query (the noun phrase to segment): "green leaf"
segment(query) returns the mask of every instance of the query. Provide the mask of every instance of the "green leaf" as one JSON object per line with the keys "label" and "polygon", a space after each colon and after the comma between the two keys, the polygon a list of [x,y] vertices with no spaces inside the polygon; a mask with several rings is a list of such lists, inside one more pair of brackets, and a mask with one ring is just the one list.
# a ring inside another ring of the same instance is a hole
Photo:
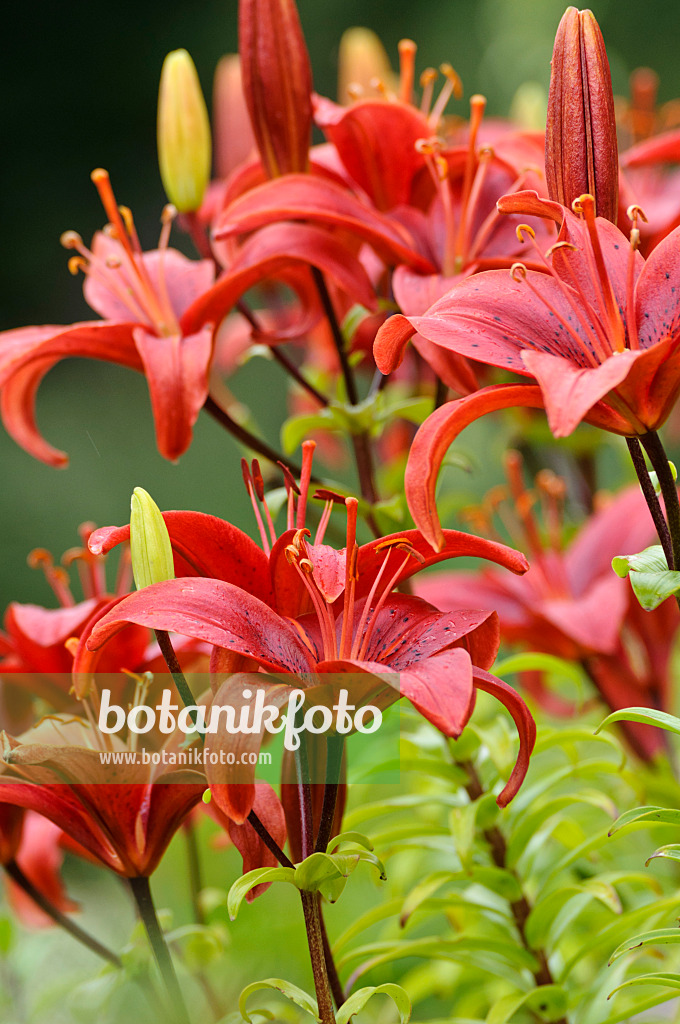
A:
{"label": "green leaf", "polygon": [[629,979],[612,990],[607,997],[609,999],[616,993],[623,989],[639,985],[661,985],[666,987],[680,990],[680,975],[670,973],[657,972],[643,975]]}
{"label": "green leaf", "polygon": [[282,881],[294,884],[295,869],[286,867],[268,867],[251,870],[237,880],[230,888],[227,899],[227,906],[230,919],[235,920],[241,904],[248,892],[257,885],[267,882]]}
{"label": "green leaf", "polygon": [[506,1024],[511,1021],[517,1011],[523,1007],[527,1008],[537,1014],[541,1020],[552,1021],[565,1016],[567,1008],[567,998],[564,989],[557,985],[543,985],[531,990],[530,992],[518,995],[514,994],[503,997],[492,1006],[486,1018],[485,1024]]}
{"label": "green leaf", "polygon": [[627,825],[638,823],[649,823],[680,824],[680,810],[655,806],[644,806],[632,809],[619,816],[611,827],[608,834],[611,836]]}
{"label": "green leaf", "polygon": [[598,726],[596,733],[613,722],[622,721],[632,721],[655,726],[674,733],[680,736],[680,719],[667,713],[644,707],[628,707],[612,713]]}
{"label": "green leaf", "polygon": [[[291,1001],[311,1015],[316,1021],[320,1021],[316,1001],[303,990],[291,983],[281,979],[271,978],[250,984],[242,990],[239,1000],[239,1010],[243,1020],[249,1024],[253,1024],[252,1019],[245,1009],[248,997],[254,992],[267,989],[273,989],[279,991]],[[263,1013],[258,1010],[253,1012]]]}
{"label": "green leaf", "polygon": [[[648,474],[656,492],[657,496],[661,496],[661,488],[658,480],[658,476],[656,472],[649,469]],[[677,480],[677,470],[673,462],[669,460],[669,465],[674,482]]]}
{"label": "green leaf", "polygon": [[555,656],[537,652],[525,652],[505,658],[495,664],[494,672],[503,678],[506,674],[514,674],[532,671],[539,671],[561,675],[573,681],[580,690],[583,685],[583,673],[578,665]]}
{"label": "green leaf", "polygon": [[290,417],[283,423],[280,431],[281,445],[286,454],[292,454],[313,430],[336,431],[338,426],[335,418],[328,409],[323,409],[316,413],[310,414],[302,414]]}
{"label": "green leaf", "polygon": [[328,842],[326,853],[331,854],[335,848],[344,842],[349,842],[362,846],[371,852],[374,848],[369,838],[365,835],[357,831],[348,831],[339,834]]}
{"label": "green leaf", "polygon": [[680,928],[671,928],[659,929],[643,933],[628,939],[619,945],[611,955],[609,962],[611,964],[622,955],[631,950],[650,945],[663,944],[673,944],[680,943]]}
{"label": "green leaf", "polygon": [[353,1015],[360,1012],[374,995],[383,994],[388,995],[393,1001],[399,1013],[400,1024],[408,1024],[412,1010],[411,1003],[407,993],[401,986],[391,983],[386,983],[378,986],[367,987],[359,990],[351,995],[349,999],[345,1001],[336,1013],[337,1024],[347,1024]]}
{"label": "green leaf", "polygon": [[671,844],[659,848],[649,857],[644,866],[648,866],[651,861],[656,858],[665,858],[677,860],[680,860],[680,845],[675,844]]}
{"label": "green leaf", "polygon": [[631,584],[641,606],[646,610],[653,610],[665,600],[680,590],[680,572],[671,570],[669,568],[661,545],[653,545],[640,553],[628,556],[616,556],[612,562],[612,567],[619,577],[624,578],[629,575]]}
{"label": "green leaf", "polygon": [[342,321],[341,330],[344,339],[347,345],[350,347],[355,334],[364,319],[372,315],[368,309],[359,303],[355,303],[348,311]]}

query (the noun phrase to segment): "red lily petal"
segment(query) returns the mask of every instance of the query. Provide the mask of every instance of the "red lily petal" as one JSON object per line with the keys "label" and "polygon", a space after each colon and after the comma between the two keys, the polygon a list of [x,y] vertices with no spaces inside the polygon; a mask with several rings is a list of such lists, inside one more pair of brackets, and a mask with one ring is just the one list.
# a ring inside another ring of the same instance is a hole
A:
{"label": "red lily petal", "polygon": [[181,320],[183,330],[192,331],[209,321],[218,323],[245,292],[263,279],[276,277],[292,263],[301,263],[318,267],[355,301],[372,310],[376,308],[375,294],[365,270],[351,252],[328,232],[314,226],[288,223],[268,224],[246,241],[238,256],[229,269],[214,286],[199,297],[185,312]]}
{"label": "red lily petal", "polygon": [[[162,514],[169,534],[174,556],[175,576],[210,577],[238,585],[267,604],[272,604],[273,597],[269,576],[269,563],[266,555],[247,534],[223,519],[202,513],[190,511],[167,511]],[[87,540],[91,553],[99,555],[106,554],[118,544],[129,541],[130,527],[126,525],[121,527],[105,527],[95,530]]]}
{"label": "red lily petal", "polygon": [[314,96],[314,115],[316,123],[324,132],[326,137],[336,148],[344,165],[352,177],[367,193],[378,209],[388,210],[395,206],[410,202],[413,177],[423,167],[424,158],[416,149],[416,142],[432,135],[426,117],[413,107],[402,103],[368,99],[356,102],[348,107],[342,107],[320,96]]}
{"label": "red lily petal", "polygon": [[240,588],[218,580],[199,578],[183,578],[154,584],[124,598],[96,624],[87,642],[88,650],[97,650],[129,622],[188,635],[253,658],[264,668],[302,673],[310,670],[309,651],[294,628],[266,605]]}
{"label": "red lily petal", "polygon": [[[243,859],[243,874],[257,868],[279,865],[276,857],[263,842],[251,824],[247,821],[240,825],[228,818],[225,826],[234,845],[239,851]],[[285,845],[287,834],[285,817],[281,802],[272,787],[265,783],[257,783],[255,787],[255,796],[252,809],[265,827],[268,833],[281,848]],[[249,903],[267,890],[272,883],[265,883],[252,888],[245,897]]]}
{"label": "red lily petal", "polygon": [[680,274],[680,227],[665,238],[653,249],[645,263],[644,268],[637,282],[635,296],[638,313],[637,322],[640,344],[645,348],[653,345],[668,335],[675,334],[680,328],[680,298],[677,285]]}
{"label": "red lily petal", "polygon": [[[455,645],[465,648],[474,662],[485,668],[493,664],[498,650],[499,632],[497,617],[493,611],[463,609],[452,612],[442,612],[419,597],[395,594],[386,601],[377,614],[369,619],[371,634],[364,658],[368,661],[383,663],[392,670],[400,672]],[[358,625],[365,602],[356,604],[354,625]],[[342,615],[337,622],[338,636],[342,629]]]}
{"label": "red lily petal", "polygon": [[383,677],[382,689],[384,694],[377,693],[371,700],[379,706],[385,707],[401,697],[406,697],[421,714],[446,736],[459,737],[474,707],[474,691],[472,683],[472,665],[467,651],[458,648],[427,658],[418,664],[398,673],[388,665],[382,663],[352,659],[329,660],[318,665],[319,672],[330,673],[359,673],[376,675],[379,683]]}
{"label": "red lily petal", "polygon": [[665,162],[674,163],[680,163],[680,129],[674,129],[644,140],[631,147],[621,155],[620,162],[623,167],[638,167]]}
{"label": "red lily petal", "polygon": [[191,443],[193,426],[208,394],[208,374],[212,351],[212,327],[206,327],[196,333],[159,338],[140,327],[133,331],[134,341],[143,363],[149,389],[156,431],[157,448],[163,456],[175,462]]}
{"label": "red lily petal", "polygon": [[588,591],[575,600],[572,596],[562,599],[547,599],[535,605],[535,610],[561,632],[583,647],[604,653],[613,653],[619,641],[619,637],[629,598],[627,590],[612,573],[591,584]]}
{"label": "red lily petal", "polygon": [[517,692],[503,681],[483,670],[473,667],[474,685],[495,697],[505,706],[513,718],[519,734],[520,746],[517,760],[509,780],[498,796],[496,802],[501,807],[505,807],[517,793],[527,773],[531,753],[535,744],[536,736],[536,725],[525,703]]}
{"label": "red lily petal", "polygon": [[252,231],[271,223],[283,220],[305,220],[340,227],[369,243],[387,263],[406,263],[425,272],[432,272],[434,268],[431,263],[415,251],[409,234],[391,219],[364,204],[345,189],[328,180],[313,176],[292,174],[261,185],[235,201],[224,213],[215,230],[215,237],[219,239],[236,234]]}
{"label": "red lily petal", "polygon": [[[229,733],[222,727],[215,733],[207,733],[205,747],[220,755],[219,761],[207,761],[205,769],[212,795],[220,811],[236,824],[243,825],[253,807],[256,797],[255,766],[249,763],[247,755],[259,752],[265,732],[264,724],[260,720],[260,731]],[[213,698],[211,707],[234,707],[237,721],[240,708],[249,702],[243,695],[244,689],[252,691],[254,687],[266,689],[266,704],[281,709],[287,704],[292,691],[299,688],[299,680],[284,675],[286,683],[260,675],[253,682],[253,676],[246,673],[235,673],[228,676],[218,688]]]}
{"label": "red lily petal", "polygon": [[34,408],[36,393],[45,374],[62,358],[83,356],[113,362],[138,370],[143,368],[132,340],[132,324],[95,321],[65,327],[59,326],[31,327],[5,332],[0,337],[2,348],[0,355],[0,411],[6,429],[19,445],[35,457],[48,464],[61,467],[69,461],[66,454],[48,444],[41,436],[36,426]]}
{"label": "red lily petal", "polygon": [[[419,429],[412,445],[405,475],[405,491],[410,511],[418,528],[431,546],[437,550],[444,545],[444,535],[437,515],[435,490],[438,473],[448,448],[462,430],[472,422],[492,411],[514,407],[544,408],[544,397],[539,385],[523,384],[489,386],[472,395],[444,405],[434,412]],[[624,418],[603,405],[587,414],[587,421],[616,433],[626,434],[631,432],[630,425]]]}
{"label": "red lily petal", "polygon": [[527,350],[522,353],[523,363],[540,384],[551,433],[556,437],[565,437],[572,433],[592,407],[624,381],[636,361],[643,354],[642,350],[634,351],[626,350],[594,367],[580,368],[562,356]]}

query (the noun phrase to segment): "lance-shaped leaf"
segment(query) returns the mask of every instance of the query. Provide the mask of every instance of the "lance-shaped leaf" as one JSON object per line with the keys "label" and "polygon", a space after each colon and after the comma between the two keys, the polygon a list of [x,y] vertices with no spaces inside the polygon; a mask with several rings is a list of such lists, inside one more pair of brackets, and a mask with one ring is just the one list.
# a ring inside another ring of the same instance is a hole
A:
{"label": "lance-shaped leaf", "polygon": [[612,566],[617,575],[622,578],[629,576],[634,592],[644,610],[650,611],[656,608],[669,597],[680,591],[680,571],[670,570],[661,545],[652,545],[640,553],[615,557],[612,562]]}

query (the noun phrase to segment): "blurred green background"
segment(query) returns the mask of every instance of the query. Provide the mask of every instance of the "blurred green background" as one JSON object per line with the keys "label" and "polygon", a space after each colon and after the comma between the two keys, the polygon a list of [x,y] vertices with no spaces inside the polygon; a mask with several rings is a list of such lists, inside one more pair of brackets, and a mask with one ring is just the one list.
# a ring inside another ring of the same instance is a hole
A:
{"label": "blurred green background", "polygon": [[[158,78],[165,53],[182,45],[192,53],[208,96],[214,67],[221,54],[236,49],[236,1],[207,2],[199,5],[123,1],[111,6],[100,3],[15,5],[11,22],[3,25],[2,95],[3,127],[2,192],[3,262],[0,328],[35,323],[64,323],[89,317],[78,280],[69,276],[58,235],[71,227],[88,239],[104,218],[88,172],[100,164],[110,171],[118,199],[133,208],[143,245],[154,247],[163,197],[155,156],[155,110]],[[139,483],[152,492],[161,507],[191,507],[225,516],[249,528],[251,519],[241,489],[237,447],[204,415],[198,423],[195,443],[177,467],[166,463],[156,453],[144,379],[107,364],[67,360],[50,373],[38,397],[38,420],[48,440],[70,452],[70,468],[58,472],[33,461],[0,430],[3,550],[0,606],[11,600],[51,602],[45,583],[25,566],[26,553],[35,546],[49,547],[57,556],[76,541],[76,525],[89,518],[101,525],[127,520],[131,489]],[[410,36],[419,43],[418,68],[450,60],[462,76],[467,97],[477,91],[487,94],[490,113],[506,114],[513,94],[522,81],[535,80],[547,87],[553,35],[565,4],[557,0],[423,0],[417,7],[402,3],[300,0],[300,12],[312,57],[316,90],[334,96],[338,41],[344,28],[360,23],[378,30],[392,55],[401,36]],[[680,94],[677,67],[680,7],[669,17],[669,6],[653,0],[643,8],[634,0],[594,4],[608,47],[616,92],[626,93],[628,72],[643,63],[656,67],[661,77],[661,102]],[[258,361],[245,368],[234,385],[235,393],[257,406],[261,424],[273,441],[284,413],[284,380],[277,368]]]}

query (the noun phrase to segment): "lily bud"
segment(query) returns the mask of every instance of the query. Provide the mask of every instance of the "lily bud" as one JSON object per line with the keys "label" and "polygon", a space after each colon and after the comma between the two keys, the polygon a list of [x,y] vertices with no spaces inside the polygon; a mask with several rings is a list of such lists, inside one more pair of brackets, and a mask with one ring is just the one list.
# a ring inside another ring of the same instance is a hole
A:
{"label": "lily bud", "polygon": [[354,27],[345,31],[340,40],[338,64],[338,102],[345,105],[365,93],[374,94],[373,82],[377,79],[391,89],[397,89],[397,82],[387,54],[379,37],[370,28]]}
{"label": "lily bud", "polygon": [[557,31],[553,53],[546,131],[545,170],[549,197],[570,208],[573,201],[583,194],[590,194],[595,198],[597,215],[616,223],[618,206],[618,156],[614,107],[610,71],[601,31],[591,11],[569,7],[563,16]]}
{"label": "lily bud", "polygon": [[200,207],[210,177],[211,159],[211,136],[207,109],[194,63],[186,50],[180,49],[167,54],[162,68],[159,92],[157,128],[157,140],[160,172],[167,197],[180,213],[194,212]]}
{"label": "lily bud", "polygon": [[175,579],[174,566],[171,544],[168,531],[159,508],[148,493],[140,487],[135,487],[131,501],[130,536],[131,560],[135,583],[138,590],[159,582]]}
{"label": "lily bud", "polygon": [[310,62],[294,0],[239,0],[239,46],[244,93],[256,141],[264,167],[271,178],[288,173],[303,172],[307,169],[312,117],[311,93],[312,85]]}

